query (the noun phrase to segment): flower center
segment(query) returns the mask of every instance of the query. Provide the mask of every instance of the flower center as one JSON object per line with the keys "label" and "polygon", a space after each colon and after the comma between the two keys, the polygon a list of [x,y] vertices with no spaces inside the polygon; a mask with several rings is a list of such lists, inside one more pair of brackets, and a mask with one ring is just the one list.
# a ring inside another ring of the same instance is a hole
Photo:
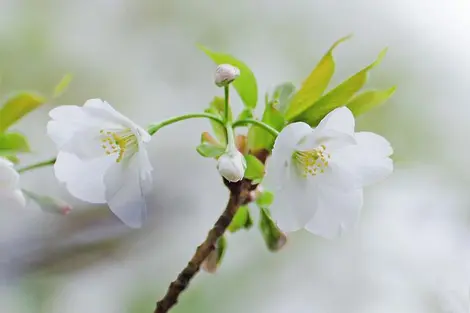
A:
{"label": "flower center", "polygon": [[307,177],[308,175],[315,176],[321,173],[324,173],[324,169],[328,167],[328,160],[332,157],[328,152],[327,154],[325,145],[322,145],[317,148],[311,150],[305,151],[295,151],[292,156],[294,161],[301,173],[302,177]]}
{"label": "flower center", "polygon": [[110,155],[117,154],[116,162],[118,163],[122,161],[126,154],[134,154],[138,149],[138,143],[136,135],[129,128],[127,129],[119,130],[115,131],[111,130],[100,130],[100,134],[101,148],[105,151],[106,155]]}

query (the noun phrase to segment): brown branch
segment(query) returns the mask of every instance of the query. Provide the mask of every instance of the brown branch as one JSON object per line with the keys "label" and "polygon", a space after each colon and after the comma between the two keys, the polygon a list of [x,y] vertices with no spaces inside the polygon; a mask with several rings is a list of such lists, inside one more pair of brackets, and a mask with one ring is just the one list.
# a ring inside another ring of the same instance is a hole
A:
{"label": "brown branch", "polygon": [[199,270],[202,263],[215,248],[216,242],[224,233],[231,222],[240,205],[244,204],[249,200],[250,192],[257,187],[251,184],[251,181],[245,179],[236,183],[231,183],[225,180],[223,181],[230,191],[230,195],[229,200],[225,209],[212,228],[209,232],[204,242],[199,246],[191,259],[186,266],[177,277],[170,285],[163,299],[157,302],[154,313],[166,313],[177,303],[179,295],[187,288],[191,280]]}

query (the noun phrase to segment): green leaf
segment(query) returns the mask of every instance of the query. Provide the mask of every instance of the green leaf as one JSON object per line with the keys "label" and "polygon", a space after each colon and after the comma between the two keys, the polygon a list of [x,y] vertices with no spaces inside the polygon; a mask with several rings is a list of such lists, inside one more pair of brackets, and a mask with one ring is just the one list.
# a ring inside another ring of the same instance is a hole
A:
{"label": "green leaf", "polygon": [[263,178],[264,174],[264,164],[254,156],[252,155],[246,155],[245,157],[246,163],[246,167],[247,165],[245,172],[244,177],[251,180],[255,180]]}
{"label": "green leaf", "polygon": [[280,230],[272,219],[270,215],[269,210],[266,208],[260,207],[260,217],[259,228],[266,244],[269,250],[273,252],[280,250],[286,243],[287,239],[286,235]]}
{"label": "green leaf", "polygon": [[199,145],[198,145],[196,149],[199,154],[204,157],[213,158],[217,158],[221,156],[225,151],[225,149],[226,148],[215,145],[213,145],[209,143],[203,143]]}
{"label": "green leaf", "polygon": [[[205,110],[206,113],[210,113],[223,117],[225,109],[224,98],[220,97],[214,97],[214,98],[210,104],[209,103],[209,108]],[[218,123],[214,121],[211,120],[210,122],[215,135],[220,142],[225,146],[226,144],[226,131],[224,127]],[[232,112],[229,112],[229,117],[231,120],[232,116]]]}
{"label": "green leaf", "polygon": [[[248,146],[250,150],[255,151],[265,149],[269,151],[272,149],[275,139],[273,135],[262,128],[254,125],[249,128],[248,135]],[[285,121],[283,115],[273,106],[273,102],[271,102],[266,105],[265,110],[263,114],[262,121],[267,124],[279,131],[284,127]]]}
{"label": "green leaf", "polygon": [[55,87],[53,95],[53,98],[57,98],[61,96],[67,89],[69,85],[72,80],[73,76],[70,74],[66,74],[61,80]]}
{"label": "green leaf", "polygon": [[294,84],[290,82],[286,82],[276,87],[273,93],[272,100],[277,102],[273,105],[277,110],[283,113],[285,113],[286,110],[290,102],[291,98],[295,92],[296,88]]}
{"label": "green leaf", "polygon": [[334,49],[341,43],[349,39],[352,36],[347,36],[340,39],[333,44],[301,86],[300,90],[294,95],[287,109],[285,116],[287,120],[289,120],[300,114],[313,105],[321,96],[326,89],[334,73],[335,67],[334,59],[332,54]]}
{"label": "green leaf", "polygon": [[231,55],[213,51],[201,45],[197,45],[199,49],[206,53],[217,65],[224,64],[229,64],[236,67],[240,70],[240,75],[233,83],[233,85],[246,107],[255,108],[257,103],[258,94],[256,78],[250,69],[246,64],[232,56]]}
{"label": "green leaf", "polygon": [[243,205],[245,206],[240,206],[231,223],[228,228],[228,230],[232,233],[234,233],[241,229],[249,229],[253,225],[253,221],[250,215],[249,209],[248,206]]}
{"label": "green leaf", "polygon": [[248,119],[253,118],[253,114],[252,109],[248,108],[245,108],[239,115],[237,119],[237,120]]}
{"label": "green leaf", "polygon": [[291,121],[302,121],[307,123],[312,126],[316,126],[328,113],[337,108],[346,105],[349,100],[363,87],[367,79],[368,72],[373,68],[379,64],[386,54],[387,49],[383,49],[380,53],[377,59],[372,63],[336,87],[318,100],[315,104]]}
{"label": "green leaf", "polygon": [[37,108],[45,102],[45,100],[42,96],[30,93],[21,93],[8,98],[3,106],[0,110],[0,132],[3,132],[20,119],[30,112]]}
{"label": "green leaf", "polygon": [[267,191],[264,191],[261,195],[260,194],[256,200],[256,204],[260,207],[267,208],[272,204],[274,197],[274,196],[271,192]]}
{"label": "green leaf", "polygon": [[386,101],[395,93],[396,87],[394,86],[389,89],[385,90],[375,91],[367,91],[360,94],[355,97],[346,105],[353,113],[356,116],[360,115],[374,108],[375,107],[380,105]]}
{"label": "green leaf", "polygon": [[30,148],[27,139],[22,135],[18,133],[0,133],[0,156],[10,156],[15,155],[18,153],[30,152]]}

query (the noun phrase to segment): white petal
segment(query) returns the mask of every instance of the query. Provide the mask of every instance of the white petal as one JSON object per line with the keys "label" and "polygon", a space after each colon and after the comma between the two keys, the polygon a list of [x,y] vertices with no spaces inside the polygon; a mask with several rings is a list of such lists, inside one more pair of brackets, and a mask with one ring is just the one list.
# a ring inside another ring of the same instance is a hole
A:
{"label": "white petal", "polygon": [[325,145],[327,153],[333,153],[338,150],[342,149],[348,146],[358,144],[354,136],[344,133],[333,130],[325,130],[319,131],[315,130],[309,134],[305,136],[297,146],[296,150],[302,151],[306,151],[320,147],[321,145]]}
{"label": "white petal", "polygon": [[[70,153],[75,155],[82,159],[99,158],[107,156],[105,148],[102,147],[103,144],[100,140],[101,136],[100,132],[101,128],[91,127],[85,130],[77,131],[73,133],[72,137],[63,144],[60,148],[61,151]],[[118,155],[114,155],[114,159],[116,159]]]}
{"label": "white petal", "polygon": [[367,152],[369,154],[380,156],[387,157],[393,154],[393,150],[389,142],[383,137],[377,134],[370,132],[359,132],[354,135],[357,141],[360,148]]}
{"label": "white petal", "polygon": [[107,169],[115,162],[112,157],[106,157],[87,160],[82,160],[72,154],[65,152],[59,152],[57,159],[54,165],[54,169],[56,177],[58,180],[66,184],[67,190],[75,197],[88,202],[95,203],[106,203],[105,192],[105,188],[103,178]]}
{"label": "white petal", "polygon": [[114,128],[119,127],[119,125],[110,121],[105,119],[105,117],[101,116],[87,114],[82,107],[69,105],[65,105],[52,109],[49,114],[53,120],[48,123],[47,128],[48,134],[60,150],[64,144],[71,140],[75,133],[93,128],[98,130],[105,128]]}
{"label": "white petal", "polygon": [[[314,186],[310,180],[299,176],[291,172],[283,189],[274,194],[274,199],[270,208],[272,217],[282,231],[290,232],[302,229],[315,213],[317,208],[317,196],[316,191],[312,187]],[[292,167],[290,171],[296,171]]]}
{"label": "white petal", "polygon": [[286,170],[290,167],[291,163],[292,155],[299,141],[308,134],[312,132],[311,128],[307,123],[300,122],[290,124],[283,129],[278,136],[275,141],[271,156],[267,158],[266,167],[266,174],[263,180],[263,186],[269,190],[275,191],[282,187]]}
{"label": "white petal", "polygon": [[346,161],[346,159],[343,163],[337,162],[335,158],[331,158],[328,167],[324,168],[324,173],[319,174],[314,177],[318,184],[323,185],[336,189],[345,191],[362,187],[361,176],[354,169],[350,167]]}
{"label": "white petal", "polygon": [[318,208],[312,219],[308,223],[305,228],[310,232],[329,239],[332,239],[340,236],[354,227],[357,223],[363,203],[363,193],[362,189],[358,189],[348,192],[340,192],[330,189],[322,188],[321,193],[319,191]]}
{"label": "white petal", "polygon": [[119,163],[114,164],[107,172],[104,179],[106,187],[106,200],[112,212],[124,223],[130,227],[135,228],[141,227],[147,215],[147,197],[151,188],[151,180],[148,179],[149,173],[143,176],[144,171],[138,157],[134,156],[130,161],[130,163],[124,166]]}
{"label": "white petal", "polygon": [[100,99],[91,99],[85,102],[83,107],[84,111],[93,116],[97,116],[123,126],[134,129],[138,126],[128,118],[114,109],[109,103]]}
{"label": "white petal", "polygon": [[2,188],[1,190],[0,188],[0,201],[2,204],[6,202],[7,203],[11,205],[13,203],[20,205],[21,207],[25,207],[26,205],[26,200],[24,196],[22,191],[19,189],[6,189]]}
{"label": "white petal", "polygon": [[376,134],[367,132],[361,132],[356,134],[358,145],[349,147],[343,150],[335,156],[334,162],[344,169],[350,172],[354,172],[356,177],[360,178],[362,187],[379,182],[389,176],[393,171],[393,162],[388,156],[392,154],[393,150],[386,139]]}
{"label": "white petal", "polygon": [[346,107],[341,107],[332,111],[323,118],[316,129],[318,131],[327,131],[331,130],[346,134],[352,136],[354,135],[355,121],[354,117],[351,111]]}
{"label": "white petal", "polygon": [[16,189],[19,183],[19,179],[20,177],[16,170],[13,168],[13,164],[8,160],[3,158],[0,158],[0,188],[5,189]]}

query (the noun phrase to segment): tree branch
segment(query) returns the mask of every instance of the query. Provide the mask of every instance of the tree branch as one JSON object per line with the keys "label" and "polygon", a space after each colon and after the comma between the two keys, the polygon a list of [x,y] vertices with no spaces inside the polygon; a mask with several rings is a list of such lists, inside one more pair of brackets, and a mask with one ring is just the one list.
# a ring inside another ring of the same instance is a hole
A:
{"label": "tree branch", "polygon": [[229,200],[225,209],[212,228],[209,232],[205,240],[197,249],[195,253],[184,269],[180,273],[175,280],[170,285],[165,295],[161,300],[157,302],[154,313],[166,313],[177,303],[179,295],[187,288],[191,280],[198,272],[202,263],[215,248],[216,242],[224,233],[231,222],[240,205],[245,204],[250,199],[250,192],[256,188],[256,185],[252,185],[250,181],[245,179],[239,182],[233,183],[224,180],[225,184],[230,191],[230,195]]}

